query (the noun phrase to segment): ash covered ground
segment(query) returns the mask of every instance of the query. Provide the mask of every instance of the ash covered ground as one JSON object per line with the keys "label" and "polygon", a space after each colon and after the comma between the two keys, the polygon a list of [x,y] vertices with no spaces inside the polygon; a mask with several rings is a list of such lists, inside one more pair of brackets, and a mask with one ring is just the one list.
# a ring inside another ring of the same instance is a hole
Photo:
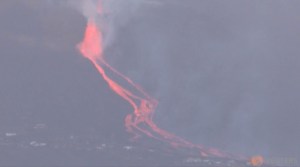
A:
{"label": "ash covered ground", "polygon": [[43,133],[47,133],[46,130],[39,129],[39,130],[34,129],[31,133],[24,134],[24,131],[19,133],[10,133],[2,134],[0,139],[1,157],[1,166],[150,166],[180,166],[235,167],[239,166],[240,167],[252,166],[247,162],[233,159],[208,157],[202,157],[194,155],[188,150],[183,149],[179,150],[173,148],[165,144],[160,143],[157,141],[149,141],[149,139],[144,139],[143,144],[128,142],[118,143],[111,141],[103,142],[103,136],[87,136],[89,135],[79,136],[74,135],[70,136],[64,135],[53,137],[55,138],[43,137]]}

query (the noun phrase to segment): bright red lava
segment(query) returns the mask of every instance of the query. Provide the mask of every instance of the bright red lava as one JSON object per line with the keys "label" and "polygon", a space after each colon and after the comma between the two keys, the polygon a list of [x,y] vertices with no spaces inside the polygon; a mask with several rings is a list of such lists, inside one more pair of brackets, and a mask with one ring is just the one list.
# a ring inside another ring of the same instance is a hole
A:
{"label": "bright red lava", "polygon": [[[200,156],[205,156],[222,157],[227,158],[234,157],[230,154],[224,153],[216,149],[209,148],[205,148],[201,145],[191,143],[171,133],[159,128],[152,120],[154,112],[158,104],[157,100],[153,98],[138,85],[133,82],[133,81],[109,65],[105,60],[103,56],[102,39],[102,34],[99,28],[93,19],[90,19],[87,25],[83,41],[78,45],[78,49],[79,49],[83,56],[90,60],[97,70],[101,75],[111,89],[113,91],[120,96],[125,100],[131,105],[133,109],[133,113],[127,115],[125,119],[125,125],[128,132],[134,135],[133,139],[136,139],[143,135],[156,139],[163,142],[168,143],[175,148],[186,148],[198,151]],[[110,78],[106,72],[105,69],[109,70],[123,79],[131,86],[136,90],[131,91]]]}

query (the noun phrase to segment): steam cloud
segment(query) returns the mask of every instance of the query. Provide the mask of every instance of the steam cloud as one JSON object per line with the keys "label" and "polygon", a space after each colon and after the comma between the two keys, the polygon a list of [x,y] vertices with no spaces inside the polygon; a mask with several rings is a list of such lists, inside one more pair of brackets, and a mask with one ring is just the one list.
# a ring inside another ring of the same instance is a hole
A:
{"label": "steam cloud", "polygon": [[[94,19],[101,28],[103,32],[104,48],[107,48],[113,41],[117,32],[116,29],[122,26],[130,19],[135,15],[140,6],[147,4],[148,6],[149,4],[156,5],[161,3],[155,0],[98,0],[78,0],[74,1],[72,0],[68,0],[68,4],[76,8],[80,12],[88,19]],[[101,3],[102,9],[99,8],[99,3]]]}

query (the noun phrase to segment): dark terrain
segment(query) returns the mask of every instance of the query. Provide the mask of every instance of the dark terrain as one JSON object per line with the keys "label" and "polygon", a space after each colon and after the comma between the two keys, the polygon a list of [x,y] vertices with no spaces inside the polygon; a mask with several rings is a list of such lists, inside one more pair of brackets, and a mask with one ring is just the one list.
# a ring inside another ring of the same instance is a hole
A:
{"label": "dark terrain", "polygon": [[[143,137],[137,142],[130,141],[131,137],[126,131],[124,125],[124,117],[132,111],[131,107],[123,100],[111,91],[89,61],[82,57],[74,47],[82,40],[86,19],[74,10],[63,7],[49,7],[41,2],[36,5],[19,1],[13,5],[9,2],[0,2],[0,17],[1,22],[0,41],[0,95],[1,99],[0,104],[0,166],[140,166],[197,166],[236,167],[251,166],[245,161],[240,161],[233,159],[217,158],[213,157],[205,158],[191,154],[189,150],[175,150],[167,144]],[[80,26],[74,26],[81,22]]]}

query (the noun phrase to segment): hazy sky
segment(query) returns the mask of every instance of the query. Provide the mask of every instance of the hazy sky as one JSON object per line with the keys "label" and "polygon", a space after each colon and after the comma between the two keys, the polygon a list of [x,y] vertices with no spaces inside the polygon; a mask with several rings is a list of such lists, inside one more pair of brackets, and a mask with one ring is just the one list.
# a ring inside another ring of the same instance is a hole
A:
{"label": "hazy sky", "polygon": [[[249,154],[261,154],[271,157],[300,157],[300,111],[300,80],[298,72],[300,68],[299,46],[300,42],[300,1],[292,0],[234,0],[230,1],[216,0],[161,0],[162,3],[147,3],[139,5],[129,12],[118,5],[120,12],[113,25],[113,38],[105,49],[105,56],[110,63],[141,85],[161,102],[154,118],[158,125],[193,142],[215,147],[238,153]],[[132,110],[130,106],[119,97],[111,92],[89,62],[80,56],[75,47],[82,37],[86,21],[83,15],[72,7],[52,1],[27,1],[11,0],[9,1],[0,1],[0,18],[1,22],[0,33],[0,91],[1,133],[11,130],[21,131],[38,122],[46,122],[54,136],[58,133],[99,133],[112,137],[116,133],[123,134],[123,117]],[[122,21],[122,12],[126,12],[126,21]],[[110,129],[105,128],[112,125]]]}

